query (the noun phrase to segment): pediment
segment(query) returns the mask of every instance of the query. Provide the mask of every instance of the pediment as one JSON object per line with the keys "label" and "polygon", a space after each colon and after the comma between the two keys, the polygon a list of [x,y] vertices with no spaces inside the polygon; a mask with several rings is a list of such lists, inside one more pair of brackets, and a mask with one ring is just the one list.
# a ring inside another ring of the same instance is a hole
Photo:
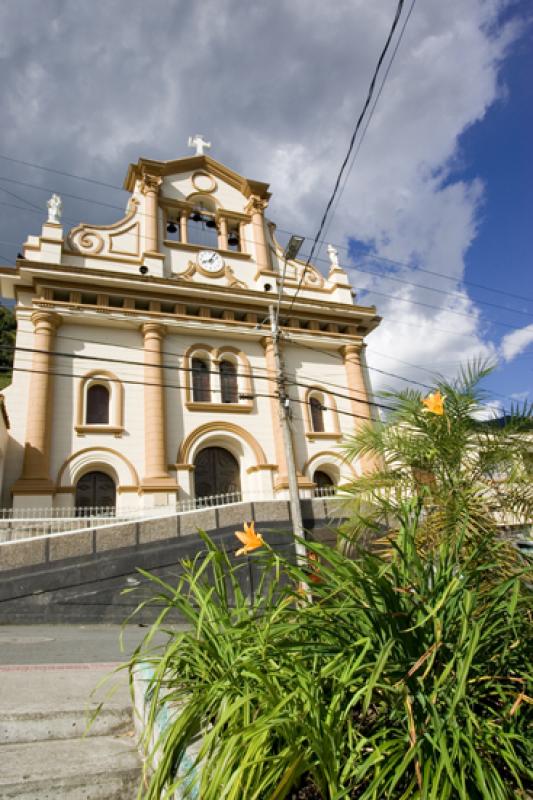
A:
{"label": "pediment", "polygon": [[239,191],[246,197],[257,196],[265,200],[270,199],[269,184],[247,178],[243,176],[207,155],[196,155],[168,161],[162,161],[140,158],[137,164],[130,164],[124,183],[124,187],[128,192],[133,192],[136,181],[146,175],[152,175],[162,177],[172,176],[194,171],[204,171],[209,174],[224,181]]}

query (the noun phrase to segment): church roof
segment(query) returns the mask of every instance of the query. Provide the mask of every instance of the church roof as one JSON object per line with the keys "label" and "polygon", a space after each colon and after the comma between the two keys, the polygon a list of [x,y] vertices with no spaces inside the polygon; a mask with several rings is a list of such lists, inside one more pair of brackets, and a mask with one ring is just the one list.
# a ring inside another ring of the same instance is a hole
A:
{"label": "church roof", "polygon": [[202,169],[223,180],[240,191],[247,197],[255,195],[266,200],[270,199],[269,184],[247,178],[205,154],[185,157],[168,161],[160,161],[144,158],[140,158],[136,164],[130,163],[123,186],[126,190],[132,192],[134,188],[136,180],[147,174],[162,177]]}

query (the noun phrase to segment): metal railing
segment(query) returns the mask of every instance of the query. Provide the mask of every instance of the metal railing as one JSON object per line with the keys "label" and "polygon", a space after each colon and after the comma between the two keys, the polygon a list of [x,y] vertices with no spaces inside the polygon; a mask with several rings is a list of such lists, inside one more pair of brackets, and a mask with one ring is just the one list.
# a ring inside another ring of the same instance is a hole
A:
{"label": "metal railing", "polygon": [[[55,508],[34,508],[22,509],[0,508],[0,546],[19,542],[79,534],[104,528],[115,528],[137,522],[147,522],[229,505],[236,505],[243,502],[280,501],[269,492],[254,492],[244,497],[240,491],[185,499],[170,505],[141,508],[119,508],[102,506],[78,508],[73,507]],[[325,497],[330,498],[336,495],[336,487],[324,487],[315,489],[315,498]]]}
{"label": "metal railing", "polygon": [[338,495],[338,487],[333,485],[329,486],[316,486],[313,492],[315,498],[333,497]]}
{"label": "metal railing", "polygon": [[[179,515],[243,502],[241,491],[194,498],[188,498],[171,505],[142,508],[86,507],[77,509],[72,507],[64,508],[0,509],[0,546],[20,542],[81,533],[104,528],[118,527],[137,522],[148,522]],[[267,499],[272,500],[272,496],[260,492],[246,500],[252,502]]]}

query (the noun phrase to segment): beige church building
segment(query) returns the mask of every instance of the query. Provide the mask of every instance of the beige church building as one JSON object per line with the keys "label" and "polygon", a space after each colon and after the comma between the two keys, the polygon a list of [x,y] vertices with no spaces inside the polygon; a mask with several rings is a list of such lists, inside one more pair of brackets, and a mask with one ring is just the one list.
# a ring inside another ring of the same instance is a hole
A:
{"label": "beige church building", "polygon": [[347,275],[330,246],[328,275],[298,259],[286,259],[267,214],[270,194],[266,183],[246,178],[204,153],[206,143],[196,137],[197,154],[166,162],[143,158],[128,167],[124,185],[130,196],[124,217],[110,226],[82,223],[68,231],[61,222],[61,199],[53,195],[40,235],[28,235],[15,269],[0,268],[1,295],[15,301],[18,326],[12,385],[3,391],[10,425],[4,456],[3,505],[18,508],[67,508],[112,507],[130,509],[172,505],[189,499],[228,495],[254,500],[287,498],[287,463],[282,439],[269,305],[277,304],[281,278],[285,272],[279,309],[282,347],[292,414],[291,424],[300,491],[303,498],[361,474],[362,464],[346,462],[340,444],[371,412],[369,383],[364,357],[364,337],[380,323],[374,307],[357,306]]}

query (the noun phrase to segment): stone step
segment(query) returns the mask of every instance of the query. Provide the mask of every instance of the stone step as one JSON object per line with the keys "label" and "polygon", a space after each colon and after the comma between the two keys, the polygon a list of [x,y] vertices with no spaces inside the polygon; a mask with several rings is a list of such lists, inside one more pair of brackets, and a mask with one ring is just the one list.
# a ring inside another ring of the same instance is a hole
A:
{"label": "stone step", "polygon": [[[36,668],[5,668],[1,669],[2,695],[0,706],[0,742],[9,744],[71,738],[106,736],[133,731],[132,707],[125,672],[121,672],[99,686],[102,680],[112,673],[112,666],[92,666],[89,670],[82,665],[62,669],[61,665]],[[87,724],[101,703],[102,707],[87,731]]]}
{"label": "stone step", "polygon": [[129,736],[103,736],[99,737],[12,744],[0,746],[0,797],[4,800],[133,800],[138,789],[141,769],[134,738]]}
{"label": "stone step", "polygon": [[83,708],[64,709],[49,713],[45,716],[37,709],[28,709],[23,712],[4,713],[0,711],[0,741],[11,744],[49,740],[116,735],[133,731],[133,721],[131,709],[109,709],[104,706],[89,726],[90,715],[84,712]]}

